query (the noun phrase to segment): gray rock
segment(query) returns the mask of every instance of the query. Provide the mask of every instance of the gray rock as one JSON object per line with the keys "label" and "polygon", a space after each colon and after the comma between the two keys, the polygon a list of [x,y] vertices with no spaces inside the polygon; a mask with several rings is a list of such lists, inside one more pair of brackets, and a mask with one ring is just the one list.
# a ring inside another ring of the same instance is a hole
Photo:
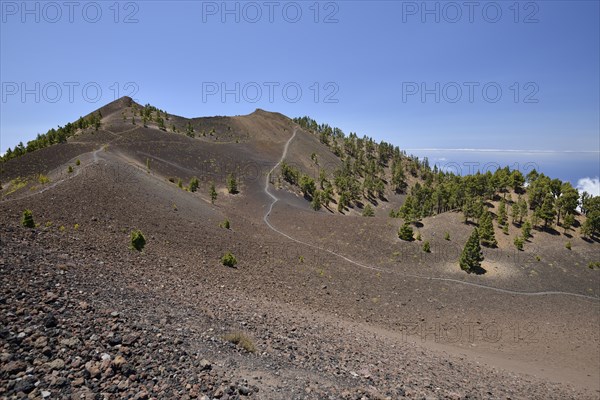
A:
{"label": "gray rock", "polygon": [[238,389],[239,393],[244,396],[249,396],[252,392],[252,390],[246,386],[240,386]]}
{"label": "gray rock", "polygon": [[14,389],[17,392],[29,393],[33,391],[35,388],[36,379],[32,377],[27,377],[25,378],[20,380],[16,382]]}
{"label": "gray rock", "polygon": [[62,370],[65,366],[65,361],[59,358],[60,359],[56,359],[48,363],[47,364],[48,367],[53,370]]}

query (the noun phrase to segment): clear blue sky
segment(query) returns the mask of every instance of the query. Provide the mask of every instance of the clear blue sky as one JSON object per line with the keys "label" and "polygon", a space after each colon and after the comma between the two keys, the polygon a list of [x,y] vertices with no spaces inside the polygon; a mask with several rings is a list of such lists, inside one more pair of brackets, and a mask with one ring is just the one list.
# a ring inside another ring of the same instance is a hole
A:
{"label": "clear blue sky", "polygon": [[[389,1],[283,2],[134,1],[130,2],[76,2],[72,9],[60,2],[22,2],[1,1],[0,67],[2,85],[0,151],[96,109],[119,95],[130,94],[141,103],[149,103],[182,116],[228,115],[247,114],[259,107],[293,116],[308,115],[320,121],[410,149],[449,148],[553,150],[567,163],[570,155],[561,156],[563,150],[592,151],[591,162],[568,178],[598,175],[600,142],[600,31],[599,1],[552,1],[520,2],[516,8],[513,1],[477,2],[471,10],[461,2],[426,2]],[[221,97],[223,85],[232,92]],[[431,90],[423,98],[422,89]]]}

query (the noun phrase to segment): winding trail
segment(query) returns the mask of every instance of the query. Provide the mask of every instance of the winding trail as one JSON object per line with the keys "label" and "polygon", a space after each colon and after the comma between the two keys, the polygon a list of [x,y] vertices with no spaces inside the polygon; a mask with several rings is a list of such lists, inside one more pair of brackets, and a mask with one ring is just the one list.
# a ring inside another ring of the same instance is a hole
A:
{"label": "winding trail", "polygon": [[[64,182],[76,177],[87,167],[98,163],[98,157],[97,153],[102,150],[102,147],[92,152],[93,162],[87,165],[83,165],[79,168],[74,169],[72,173],[70,173],[65,177],[54,182],[49,185],[44,187],[40,190],[37,190],[22,196],[12,198],[0,201],[0,204],[10,203],[15,201],[22,200],[41,194],[55,187]],[[89,154],[88,152],[83,154]],[[58,175],[62,174],[62,172]],[[69,164],[70,162],[66,163]]]}
{"label": "winding trail", "polygon": [[[68,174],[67,176],[54,182],[40,190],[37,190],[22,196],[1,200],[0,204],[10,203],[15,201],[22,200],[41,194],[55,187],[64,182],[76,177],[85,169],[91,165],[94,165],[98,163],[99,159],[98,153],[104,149],[108,145],[121,138],[123,133],[127,133],[139,129],[139,125],[135,127],[122,132],[116,133],[107,129],[102,129],[102,131],[112,134],[114,138],[106,143],[101,145],[101,147],[91,152],[92,154],[93,161],[78,168],[75,168],[73,172]],[[59,178],[64,173],[64,165],[70,164],[73,159],[72,159],[62,166],[55,169],[63,171],[58,173]],[[90,144],[85,142],[70,141],[71,144]],[[81,154],[89,154],[89,152]]]}
{"label": "winding trail", "polygon": [[558,295],[569,296],[600,302],[600,298],[576,293],[557,291],[549,291],[529,292],[506,289],[455,279],[449,278],[434,277],[405,273],[401,273],[363,264],[333,251],[295,238],[281,231],[275,227],[269,222],[268,218],[272,211],[274,206],[280,199],[269,191],[271,174],[276,170],[286,157],[290,144],[296,136],[298,128],[295,128],[293,134],[285,144],[281,158],[269,172],[266,177],[264,191],[272,200],[263,218],[263,220],[270,229],[280,235],[292,241],[330,254],[362,268],[375,271],[392,274],[398,274],[403,276],[412,278],[460,284],[485,289],[507,294],[527,296],[535,296]]}

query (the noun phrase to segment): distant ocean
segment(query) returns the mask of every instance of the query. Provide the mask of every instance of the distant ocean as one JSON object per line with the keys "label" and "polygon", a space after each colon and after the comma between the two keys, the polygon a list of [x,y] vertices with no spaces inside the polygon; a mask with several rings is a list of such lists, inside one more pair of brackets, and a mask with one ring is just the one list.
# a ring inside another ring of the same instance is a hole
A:
{"label": "distant ocean", "polygon": [[407,149],[406,152],[422,159],[427,157],[431,166],[436,165],[440,168],[463,175],[475,172],[478,170],[484,172],[488,170],[494,172],[498,166],[503,167],[508,166],[512,169],[518,169],[525,175],[535,168],[539,172],[553,178],[558,178],[564,181],[568,181],[575,187],[580,186],[580,190],[596,190],[595,195],[600,195],[598,184],[598,178],[600,174],[600,151],[571,152],[563,151],[537,151],[515,150],[477,149]]}

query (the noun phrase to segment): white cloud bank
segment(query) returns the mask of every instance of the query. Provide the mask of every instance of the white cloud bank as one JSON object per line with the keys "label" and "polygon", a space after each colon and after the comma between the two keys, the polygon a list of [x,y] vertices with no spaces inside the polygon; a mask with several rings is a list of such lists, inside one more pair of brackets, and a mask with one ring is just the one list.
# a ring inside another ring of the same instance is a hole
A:
{"label": "white cloud bank", "polygon": [[587,177],[578,179],[577,188],[580,193],[584,192],[584,191],[594,196],[600,196],[600,180],[598,177],[594,178]]}

